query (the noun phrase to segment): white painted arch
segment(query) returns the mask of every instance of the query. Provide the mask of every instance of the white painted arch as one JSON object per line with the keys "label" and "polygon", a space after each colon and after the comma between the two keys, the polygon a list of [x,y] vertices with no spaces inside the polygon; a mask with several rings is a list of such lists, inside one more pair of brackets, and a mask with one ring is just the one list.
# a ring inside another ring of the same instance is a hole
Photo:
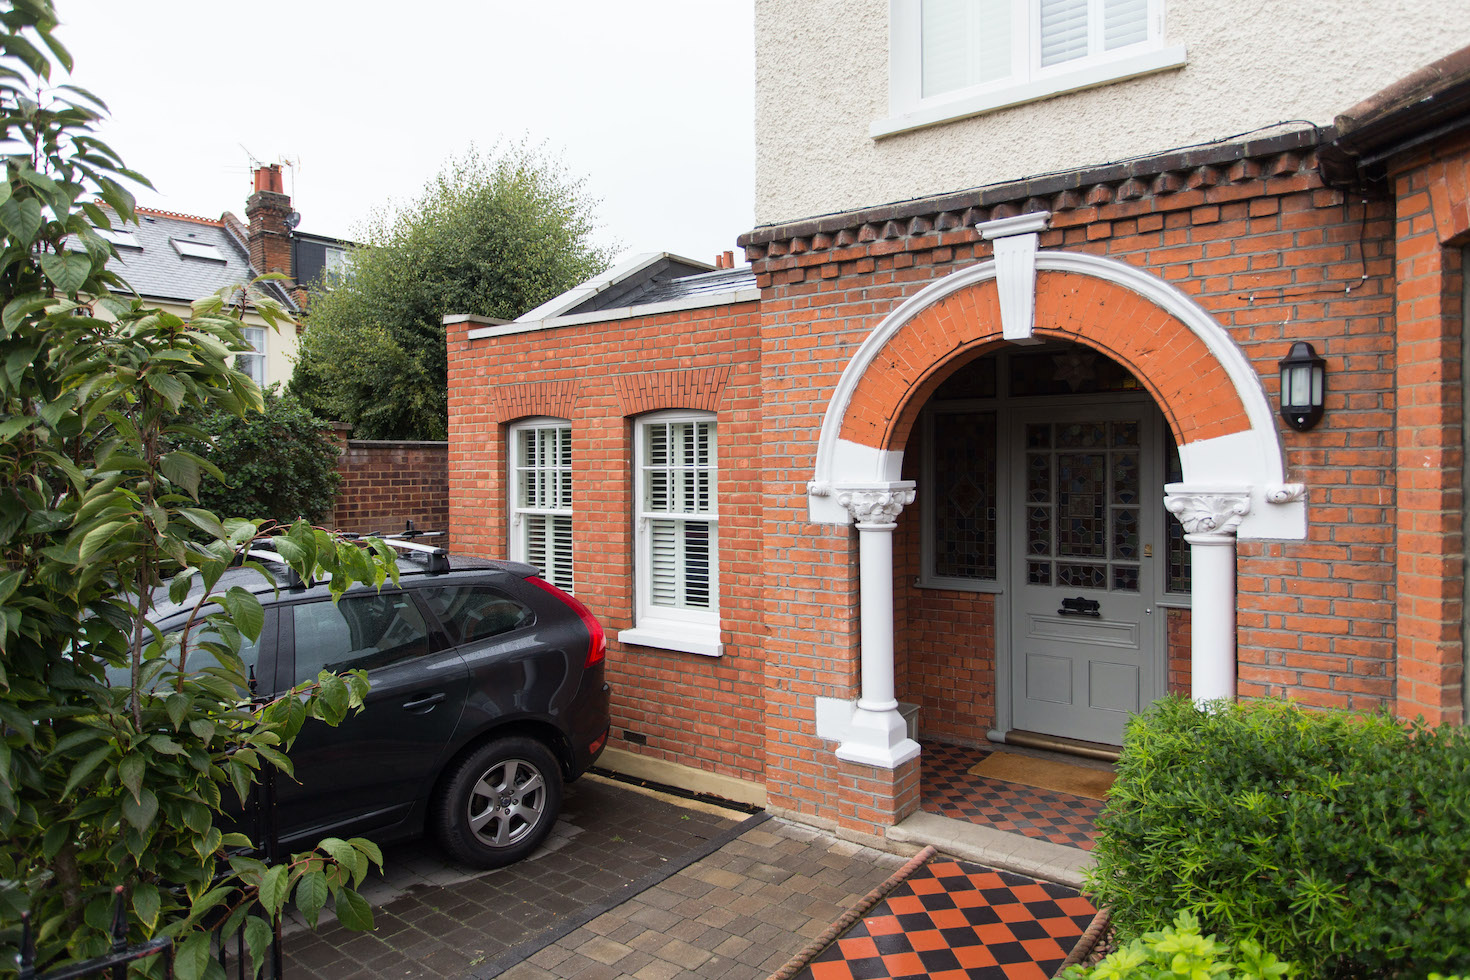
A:
{"label": "white painted arch", "polygon": [[[1179,446],[1185,487],[1250,495],[1246,514],[1236,530],[1242,538],[1303,539],[1306,534],[1306,510],[1302,488],[1286,483],[1284,457],[1267,394],[1245,354],[1213,316],[1180,290],[1143,270],[1123,262],[1085,253],[1043,249],[1035,253],[1035,270],[1061,272],[1105,280],[1131,290],[1181,321],[1222,365],[1244,406],[1249,424],[1248,430]],[[836,500],[839,489],[887,486],[900,480],[903,451],[868,447],[840,437],[855,390],[885,344],[917,315],[954,294],[997,277],[997,264],[992,258],[938,279],[902,303],[878,324],[848,362],[828,404],[818,441],[813,480],[808,484],[809,516],[818,523],[851,524],[851,514]]]}

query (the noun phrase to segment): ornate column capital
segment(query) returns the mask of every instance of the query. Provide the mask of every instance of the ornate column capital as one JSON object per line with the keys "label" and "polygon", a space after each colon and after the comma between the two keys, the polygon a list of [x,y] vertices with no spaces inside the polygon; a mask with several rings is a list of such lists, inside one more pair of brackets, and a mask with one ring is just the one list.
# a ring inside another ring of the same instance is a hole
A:
{"label": "ornate column capital", "polygon": [[1168,492],[1165,498],[1165,508],[1179,519],[1188,534],[1234,535],[1241,521],[1250,510],[1251,500],[1249,489],[1243,488],[1180,487]]}
{"label": "ornate column capital", "polygon": [[847,510],[853,520],[859,527],[888,528],[895,526],[897,517],[904,507],[914,501],[916,496],[914,485],[910,480],[895,483],[864,486],[835,487],[837,502]]}

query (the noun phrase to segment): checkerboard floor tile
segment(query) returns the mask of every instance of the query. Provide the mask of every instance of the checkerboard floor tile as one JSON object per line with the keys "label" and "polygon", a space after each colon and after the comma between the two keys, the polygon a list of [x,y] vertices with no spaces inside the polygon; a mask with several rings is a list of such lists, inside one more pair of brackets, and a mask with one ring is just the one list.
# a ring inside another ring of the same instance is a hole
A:
{"label": "checkerboard floor tile", "polygon": [[988,754],[987,750],[925,741],[921,758],[921,803],[923,811],[1091,851],[1096,837],[1095,821],[1105,805],[1099,801],[973,775],[967,771]]}
{"label": "checkerboard floor tile", "polygon": [[797,975],[797,980],[897,980],[926,977],[941,980],[1044,980],[1055,974],[1096,914],[1096,909],[1072,888],[956,861],[935,861],[915,872]]}

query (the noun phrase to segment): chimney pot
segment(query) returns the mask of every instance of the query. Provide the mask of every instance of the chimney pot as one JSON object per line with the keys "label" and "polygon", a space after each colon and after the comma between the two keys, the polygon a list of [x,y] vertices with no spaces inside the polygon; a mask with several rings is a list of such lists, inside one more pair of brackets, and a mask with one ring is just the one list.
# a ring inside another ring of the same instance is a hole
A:
{"label": "chimney pot", "polygon": [[270,164],[257,169],[254,174],[254,191],[261,192],[283,193],[283,186],[279,164]]}
{"label": "chimney pot", "polygon": [[723,267],[726,269],[733,269],[733,257],[734,255],[733,250],[726,250],[723,254]]}

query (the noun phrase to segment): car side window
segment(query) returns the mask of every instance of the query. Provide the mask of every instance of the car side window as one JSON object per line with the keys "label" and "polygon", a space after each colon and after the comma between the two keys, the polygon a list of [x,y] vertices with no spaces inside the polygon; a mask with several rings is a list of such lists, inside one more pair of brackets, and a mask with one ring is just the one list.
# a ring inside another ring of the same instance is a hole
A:
{"label": "car side window", "polygon": [[[205,623],[197,623],[190,629],[188,640],[190,647],[185,663],[187,672],[197,672],[209,667],[218,665],[216,658],[204,645],[208,643],[224,645],[218,634]],[[242,635],[238,653],[249,675],[255,671],[259,662],[261,637],[253,641]],[[125,666],[113,666],[106,669],[110,687],[126,686],[130,683],[130,668]],[[178,648],[176,644],[181,641],[183,630],[181,626],[167,631],[169,639],[165,654],[173,664],[177,664]]]}
{"label": "car side window", "polygon": [[296,683],[316,679],[321,671],[339,672],[355,669],[371,670],[427,654],[429,647],[427,627],[423,618],[409,596],[401,593],[384,593],[374,595],[346,596],[335,605],[328,601],[298,604],[293,607],[295,666]]}
{"label": "car side window", "polygon": [[456,645],[483,639],[513,630],[530,623],[535,617],[530,609],[499,590],[483,586],[423,588],[419,593],[443,624],[449,635],[450,642]]}

